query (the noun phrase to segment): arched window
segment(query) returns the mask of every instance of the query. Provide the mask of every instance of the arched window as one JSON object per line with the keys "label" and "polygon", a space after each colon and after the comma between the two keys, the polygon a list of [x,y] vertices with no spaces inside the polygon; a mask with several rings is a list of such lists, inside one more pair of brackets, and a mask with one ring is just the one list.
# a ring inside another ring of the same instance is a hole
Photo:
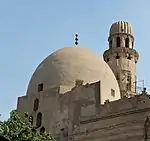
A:
{"label": "arched window", "polygon": [[109,47],[112,48],[112,40],[110,40],[109,43]]}
{"label": "arched window", "polygon": [[117,52],[116,59],[119,59],[120,57],[118,53]]}
{"label": "arched window", "polygon": [[126,38],[125,41],[125,47],[129,48],[129,38]]}
{"label": "arched window", "polygon": [[44,133],[45,132],[45,128],[43,127],[40,128],[40,133]]}
{"label": "arched window", "polygon": [[41,126],[42,122],[42,113],[40,111],[37,115],[36,124],[37,128]]}
{"label": "arched window", "polygon": [[34,107],[33,110],[36,111],[38,110],[39,104],[39,99],[35,99],[34,103]]}
{"label": "arched window", "polygon": [[120,37],[117,37],[116,39],[116,43],[117,47],[120,47],[121,41],[120,42]]}

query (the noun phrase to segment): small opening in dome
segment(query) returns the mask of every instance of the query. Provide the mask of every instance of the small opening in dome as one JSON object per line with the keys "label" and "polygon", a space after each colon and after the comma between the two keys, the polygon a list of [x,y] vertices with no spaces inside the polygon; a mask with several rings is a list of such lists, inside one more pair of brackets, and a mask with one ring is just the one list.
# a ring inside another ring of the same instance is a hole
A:
{"label": "small opening in dome", "polygon": [[38,85],[38,92],[43,91],[43,83],[42,83]]}
{"label": "small opening in dome", "polygon": [[111,89],[111,96],[115,97],[115,90],[113,89]]}
{"label": "small opening in dome", "polygon": [[35,99],[34,104],[33,110],[36,111],[38,110],[39,104],[39,99]]}

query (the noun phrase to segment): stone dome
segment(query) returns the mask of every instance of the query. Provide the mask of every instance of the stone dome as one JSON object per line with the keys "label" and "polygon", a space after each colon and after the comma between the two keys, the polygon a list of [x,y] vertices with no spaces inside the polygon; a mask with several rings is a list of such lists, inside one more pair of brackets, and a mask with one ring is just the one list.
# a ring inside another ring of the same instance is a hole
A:
{"label": "stone dome", "polygon": [[133,37],[133,34],[132,25],[127,22],[123,21],[119,21],[117,22],[116,22],[112,24],[110,29],[109,36],[119,33],[123,33],[132,35]]}
{"label": "stone dome", "polygon": [[32,76],[28,86],[27,95],[31,95],[34,94],[34,96],[37,92],[37,88],[38,84],[43,83],[44,90],[42,91],[58,86],[69,86],[73,87],[75,86],[75,82],[78,78],[79,79],[84,81],[84,84],[88,83],[92,83],[101,80],[102,85],[100,86],[106,88],[106,91],[110,91],[111,87],[112,88],[120,95],[118,84],[116,79],[113,73],[110,68],[105,61],[104,61],[97,56],[88,49],[76,46],[74,47],[66,47],[58,50],[50,55],[45,59],[41,63],[37,68]]}

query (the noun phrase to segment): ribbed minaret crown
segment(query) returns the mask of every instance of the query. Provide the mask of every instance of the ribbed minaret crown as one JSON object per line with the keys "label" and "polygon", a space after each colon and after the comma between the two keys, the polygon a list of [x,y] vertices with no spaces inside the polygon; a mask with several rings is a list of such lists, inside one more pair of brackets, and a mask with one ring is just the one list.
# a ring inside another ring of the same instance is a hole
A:
{"label": "ribbed minaret crown", "polygon": [[113,23],[110,28],[109,35],[109,36],[113,36],[112,35],[120,33],[129,34],[133,36],[133,34],[132,25],[127,22],[123,21],[120,21]]}

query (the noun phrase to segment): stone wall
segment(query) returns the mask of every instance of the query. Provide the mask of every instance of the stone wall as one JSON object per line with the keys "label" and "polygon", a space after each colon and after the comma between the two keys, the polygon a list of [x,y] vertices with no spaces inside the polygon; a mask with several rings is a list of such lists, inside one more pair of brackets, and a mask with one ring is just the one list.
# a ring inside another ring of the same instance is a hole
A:
{"label": "stone wall", "polygon": [[[63,93],[64,88],[63,86],[54,88],[43,92],[38,93],[35,98],[32,94],[32,97],[26,96],[18,98],[18,105],[17,109],[20,114],[23,114],[23,112],[27,112],[32,115],[34,120],[33,124],[36,125],[36,121],[37,115],[40,111],[42,114],[42,125],[38,128],[45,127],[46,131],[50,131],[59,140],[71,140],[73,139],[77,141],[84,140],[104,140],[109,141],[114,140],[114,141],[119,139],[122,140],[128,139],[129,140],[142,140],[144,135],[144,124],[146,117],[150,116],[150,97],[144,92],[131,98],[124,97],[124,98],[115,101],[111,101],[107,100],[101,105],[101,101],[100,82],[95,83],[91,84],[77,86],[73,88],[70,91]],[[34,112],[34,105],[35,99],[39,99],[38,109]]]}

